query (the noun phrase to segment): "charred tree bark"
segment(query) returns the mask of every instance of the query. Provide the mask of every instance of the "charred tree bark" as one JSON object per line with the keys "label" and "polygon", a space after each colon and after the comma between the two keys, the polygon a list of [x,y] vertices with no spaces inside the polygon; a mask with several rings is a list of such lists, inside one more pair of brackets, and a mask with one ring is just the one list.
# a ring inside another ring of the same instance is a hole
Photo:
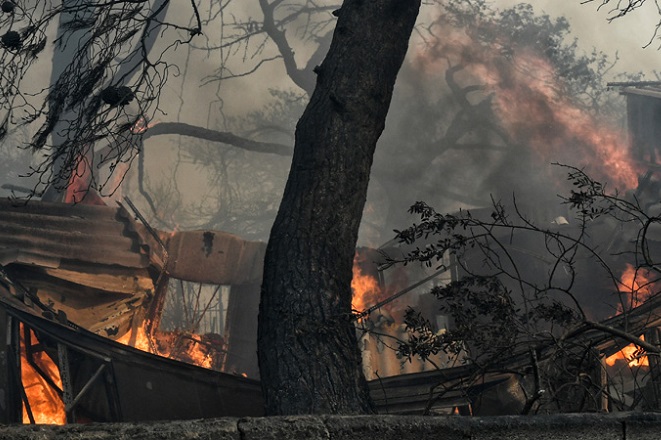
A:
{"label": "charred tree bark", "polygon": [[259,319],[258,346],[260,372],[267,414],[344,413],[369,413],[373,409],[360,363],[360,355],[351,318],[351,293],[352,263],[376,142],[383,130],[396,77],[405,56],[409,39],[419,8],[420,0],[346,0],[339,11],[335,33],[326,60],[315,70],[318,75],[316,88],[297,127],[293,162],[281,205],[272,230],[266,253]]}

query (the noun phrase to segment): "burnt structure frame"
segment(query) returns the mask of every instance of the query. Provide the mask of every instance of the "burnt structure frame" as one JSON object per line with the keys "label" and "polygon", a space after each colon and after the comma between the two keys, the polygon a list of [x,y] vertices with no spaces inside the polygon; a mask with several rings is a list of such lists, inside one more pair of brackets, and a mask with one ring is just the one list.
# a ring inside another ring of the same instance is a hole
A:
{"label": "burnt structure frame", "polygon": [[[20,333],[22,328],[27,363],[35,370],[59,396],[65,406],[65,411],[67,423],[76,423],[78,419],[76,408],[93,383],[102,377],[110,415],[110,421],[122,421],[121,406],[116,386],[115,375],[111,359],[83,349],[51,334],[47,336],[54,344],[57,354],[57,362],[54,358],[53,361],[58,368],[63,385],[62,389],[56,385],[53,379],[38,366],[34,360],[34,354],[39,351],[43,351],[50,356],[42,342],[32,345],[31,340],[31,331],[38,332],[43,335],[48,334],[46,330],[33,323],[29,323],[18,314],[8,309],[10,320],[8,340],[11,341],[10,351],[17,357],[18,361],[9,363],[8,366],[11,370],[11,376],[18,379],[16,383],[21,400],[27,411],[31,424],[36,423],[21,379],[20,344]],[[101,364],[79,390],[75,391],[71,379],[71,370],[70,351],[97,361]],[[15,422],[21,422],[20,418]]]}

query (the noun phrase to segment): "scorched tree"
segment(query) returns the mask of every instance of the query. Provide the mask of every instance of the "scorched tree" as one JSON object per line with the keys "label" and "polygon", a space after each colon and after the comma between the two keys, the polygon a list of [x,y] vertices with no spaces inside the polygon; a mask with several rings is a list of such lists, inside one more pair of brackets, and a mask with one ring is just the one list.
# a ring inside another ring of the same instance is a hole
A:
{"label": "scorched tree", "polygon": [[373,411],[362,370],[351,314],[351,292],[352,264],[376,143],[384,127],[396,77],[404,58],[420,4],[420,0],[347,0],[336,13],[338,20],[329,52],[321,65],[316,68],[317,82],[309,103],[297,126],[293,161],[283,197],[270,237],[266,253],[259,321],[258,352],[267,414],[336,413],[363,413]]}
{"label": "scorched tree", "polygon": [[[348,0],[333,13],[338,19],[328,56],[315,70],[317,82],[302,81],[302,87],[313,95],[297,127],[292,168],[268,246],[260,312],[259,348],[261,375],[268,414],[372,412],[372,407],[363,374],[351,316],[351,266],[376,142],[383,129],[393,89],[420,6],[420,0]],[[70,0],[61,2],[20,2],[0,17],[3,34],[0,57],[3,67],[0,77],[0,138],[17,127],[32,124],[38,128],[29,145],[44,160],[33,171],[40,181],[30,195],[41,195],[47,186],[61,193],[69,184],[81,161],[92,172],[101,164],[92,161],[94,154],[113,171],[118,165],[131,161],[140,148],[142,135],[149,130],[170,65],[163,60],[168,49],[187,42],[204,30],[196,2],[190,2],[191,24],[164,21],[161,16],[171,2],[97,1]],[[51,82],[39,96],[21,90],[40,52],[46,47],[47,27],[59,16],[57,43],[59,65],[53,71]],[[260,1],[261,9],[272,10],[282,4],[282,0]],[[285,33],[272,28],[268,35],[280,46]],[[157,37],[166,48],[155,55],[149,49]],[[190,130],[189,126],[162,124],[162,129]],[[101,192],[104,186],[93,179],[89,185]],[[166,30],[178,35],[165,42]],[[229,144],[236,144],[236,138],[221,137]]]}

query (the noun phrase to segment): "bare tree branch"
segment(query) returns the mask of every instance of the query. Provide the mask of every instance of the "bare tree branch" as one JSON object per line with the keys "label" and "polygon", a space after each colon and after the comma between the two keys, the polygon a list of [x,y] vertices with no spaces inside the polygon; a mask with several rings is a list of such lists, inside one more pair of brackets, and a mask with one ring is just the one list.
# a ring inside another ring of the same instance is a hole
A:
{"label": "bare tree branch", "polygon": [[293,147],[286,145],[274,143],[256,141],[241,137],[231,133],[213,130],[180,122],[162,122],[151,127],[144,133],[143,138],[145,140],[151,137],[161,135],[177,135],[193,137],[199,139],[231,145],[245,150],[262,153],[267,153],[285,156],[290,156],[293,152]]}
{"label": "bare tree branch", "polygon": [[285,35],[285,31],[278,28],[275,22],[274,13],[275,8],[280,4],[282,0],[277,0],[271,3],[266,0],[260,0],[260,5],[264,15],[264,21],[263,26],[265,31],[274,42],[282,56],[287,73],[294,83],[303,89],[310,96],[314,90],[315,84],[315,78],[307,72],[298,68],[295,60],[294,53],[287,40]]}

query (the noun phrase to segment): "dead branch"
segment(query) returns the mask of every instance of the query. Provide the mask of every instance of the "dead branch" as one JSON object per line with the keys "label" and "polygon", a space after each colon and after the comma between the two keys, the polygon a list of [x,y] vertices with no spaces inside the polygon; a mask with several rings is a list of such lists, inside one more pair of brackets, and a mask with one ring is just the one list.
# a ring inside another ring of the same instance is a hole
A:
{"label": "dead branch", "polygon": [[293,147],[286,145],[274,143],[256,141],[239,136],[232,133],[213,130],[180,122],[165,122],[156,124],[145,132],[143,136],[143,140],[154,136],[163,135],[177,135],[193,137],[199,139],[231,145],[246,150],[255,152],[275,154],[285,156],[290,156],[293,152]]}

